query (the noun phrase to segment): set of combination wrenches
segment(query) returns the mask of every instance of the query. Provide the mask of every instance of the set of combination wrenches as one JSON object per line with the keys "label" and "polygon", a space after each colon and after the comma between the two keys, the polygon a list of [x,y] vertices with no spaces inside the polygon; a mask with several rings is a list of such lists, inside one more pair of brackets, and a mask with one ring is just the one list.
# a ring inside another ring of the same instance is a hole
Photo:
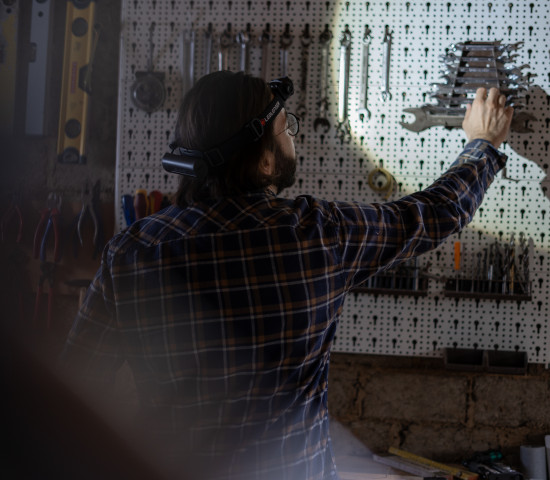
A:
{"label": "set of combination wrenches", "polygon": [[[204,34],[204,62],[201,75],[211,73],[214,62],[218,70],[230,70],[230,56],[234,49],[238,48],[238,69],[250,74],[250,52],[253,47],[261,47],[261,67],[260,76],[266,80],[270,80],[269,68],[272,58],[272,49],[278,47],[280,59],[280,76],[288,75],[289,50],[294,38],[287,23],[277,45],[268,23],[256,39],[249,24],[241,31],[233,33],[230,23],[219,35],[214,32],[210,23]],[[339,36],[338,115],[338,123],[336,127],[336,135],[342,142],[351,140],[348,93],[350,88],[350,64],[352,35],[347,24]],[[329,103],[329,83],[330,47],[333,36],[327,24],[318,39],[321,56],[321,61],[318,90],[317,110],[313,125],[315,131],[325,135],[332,127],[328,117]],[[300,77],[299,81],[297,115],[303,120],[307,114],[308,69],[310,52],[310,47],[314,40],[307,23],[299,36],[300,52]],[[187,92],[194,84],[195,68],[196,31],[192,28],[184,31],[182,37],[182,67],[183,93]],[[372,116],[368,107],[369,51],[372,39],[371,31],[366,25],[362,41],[362,59],[360,91],[361,103],[357,113],[361,121],[367,120]],[[383,77],[381,97],[384,101],[390,100],[392,96],[390,92],[390,57],[392,41],[392,33],[386,25],[383,40]]]}
{"label": "set of combination wrenches", "polygon": [[470,102],[477,89],[483,87],[488,90],[492,87],[498,88],[506,97],[506,103],[515,109],[511,130],[520,133],[528,133],[533,131],[528,125],[529,120],[537,120],[534,116],[522,110],[525,106],[522,97],[529,88],[532,78],[537,75],[522,72],[530,65],[515,66],[514,61],[517,56],[514,52],[521,48],[523,42],[512,44],[503,44],[499,41],[489,42],[478,42],[469,41],[453,44],[445,55],[439,56],[443,66],[441,79],[445,82],[432,84],[431,98],[436,100],[437,104],[427,104],[417,108],[407,108],[403,111],[414,115],[416,119],[411,123],[400,122],[403,127],[415,132],[419,132],[434,126],[444,126],[448,128],[461,127],[465,113],[465,105]]}

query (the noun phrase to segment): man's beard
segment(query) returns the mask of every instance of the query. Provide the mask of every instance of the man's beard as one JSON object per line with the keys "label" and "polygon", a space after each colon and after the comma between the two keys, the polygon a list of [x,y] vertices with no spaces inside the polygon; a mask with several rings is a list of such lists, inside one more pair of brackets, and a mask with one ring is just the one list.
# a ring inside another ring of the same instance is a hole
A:
{"label": "man's beard", "polygon": [[284,189],[292,186],[296,180],[296,172],[297,166],[296,157],[291,156],[284,153],[277,143],[274,150],[275,164],[275,176],[273,184],[277,187],[277,193],[281,193]]}

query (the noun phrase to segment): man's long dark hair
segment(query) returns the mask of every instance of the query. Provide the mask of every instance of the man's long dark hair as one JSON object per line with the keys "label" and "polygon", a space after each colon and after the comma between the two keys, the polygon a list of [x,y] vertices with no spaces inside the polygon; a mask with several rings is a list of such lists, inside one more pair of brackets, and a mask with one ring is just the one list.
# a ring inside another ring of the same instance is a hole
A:
{"label": "man's long dark hair", "polygon": [[[253,118],[262,112],[272,99],[270,88],[264,80],[239,72],[219,71],[202,77],[184,97],[178,113],[174,144],[188,149],[204,151],[213,148],[231,137]],[[198,200],[215,199],[230,195],[262,190],[273,183],[273,178],[260,173],[259,164],[262,153],[266,150],[274,151],[273,123],[271,123],[259,141],[244,146],[228,159],[222,168],[210,170],[205,178],[182,177],[175,201],[182,208]]]}

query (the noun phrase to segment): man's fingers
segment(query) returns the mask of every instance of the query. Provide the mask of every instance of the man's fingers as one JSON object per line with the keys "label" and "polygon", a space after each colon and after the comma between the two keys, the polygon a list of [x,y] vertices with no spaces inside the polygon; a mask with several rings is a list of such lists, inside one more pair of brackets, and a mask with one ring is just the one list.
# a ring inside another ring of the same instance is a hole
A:
{"label": "man's fingers", "polygon": [[484,101],[486,97],[487,93],[486,89],[483,87],[479,87],[476,92],[474,101]]}
{"label": "man's fingers", "polygon": [[499,95],[500,93],[498,89],[493,87],[489,91],[487,102],[492,104],[497,105],[499,101]]}

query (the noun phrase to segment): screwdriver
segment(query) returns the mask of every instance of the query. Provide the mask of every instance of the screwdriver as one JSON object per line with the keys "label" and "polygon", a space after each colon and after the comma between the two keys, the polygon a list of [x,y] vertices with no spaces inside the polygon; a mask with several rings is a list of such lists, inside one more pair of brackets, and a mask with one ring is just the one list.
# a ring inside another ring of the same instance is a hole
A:
{"label": "screwdriver", "polygon": [[146,190],[142,189],[137,189],[135,193],[134,200],[134,205],[135,215],[136,221],[147,216],[147,194]]}
{"label": "screwdriver", "polygon": [[454,246],[454,267],[456,274],[456,291],[459,291],[459,275],[461,256],[461,245],[460,241],[455,241]]}

